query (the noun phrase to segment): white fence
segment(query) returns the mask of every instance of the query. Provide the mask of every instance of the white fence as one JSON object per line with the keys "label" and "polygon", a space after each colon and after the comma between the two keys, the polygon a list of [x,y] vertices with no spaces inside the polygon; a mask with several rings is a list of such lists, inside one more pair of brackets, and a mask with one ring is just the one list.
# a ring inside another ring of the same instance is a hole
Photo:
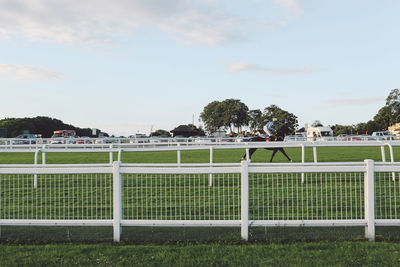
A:
{"label": "white fence", "polygon": [[122,226],[163,226],[188,227],[193,226],[216,227],[241,227],[242,238],[248,240],[248,227],[265,226],[360,226],[366,228],[366,238],[372,241],[375,237],[375,226],[388,225],[400,226],[400,163],[376,163],[370,159],[359,163],[256,164],[244,161],[239,164],[157,164],[122,164],[118,162],[100,165],[1,165],[0,170],[0,225],[107,226],[113,226],[115,242],[120,240]]}

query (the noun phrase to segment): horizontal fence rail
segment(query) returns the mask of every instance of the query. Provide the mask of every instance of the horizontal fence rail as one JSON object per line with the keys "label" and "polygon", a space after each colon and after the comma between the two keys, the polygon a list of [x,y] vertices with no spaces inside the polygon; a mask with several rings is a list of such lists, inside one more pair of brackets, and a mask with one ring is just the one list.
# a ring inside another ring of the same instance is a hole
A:
{"label": "horizontal fence rail", "polygon": [[261,164],[243,161],[239,164],[151,164],[122,164],[116,161],[112,164],[84,165],[0,165],[0,225],[61,225],[114,226],[114,241],[120,240],[122,226],[165,226],[188,227],[193,226],[216,227],[241,227],[242,238],[248,240],[248,227],[265,226],[360,226],[366,228],[366,239],[375,240],[375,225],[400,225],[400,163],[376,163],[370,159],[364,162],[350,163]]}

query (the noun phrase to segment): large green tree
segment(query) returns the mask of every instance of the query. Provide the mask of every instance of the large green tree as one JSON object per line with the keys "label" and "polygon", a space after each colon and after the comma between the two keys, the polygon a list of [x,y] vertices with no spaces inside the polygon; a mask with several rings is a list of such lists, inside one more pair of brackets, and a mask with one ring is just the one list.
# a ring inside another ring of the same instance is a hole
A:
{"label": "large green tree", "polygon": [[204,124],[207,132],[211,133],[222,128],[225,129],[229,129],[232,133],[235,126],[240,132],[241,127],[248,125],[248,107],[243,103],[239,100],[235,99],[227,99],[221,102],[219,101],[214,101],[205,106],[202,113],[201,112],[200,117]]}
{"label": "large green tree", "polygon": [[283,132],[285,135],[294,134],[295,131],[298,125],[297,124],[297,118],[294,114],[282,109],[275,105],[270,105],[264,109],[263,115],[263,119],[264,123],[266,123],[274,118],[277,118],[277,122],[275,122],[275,129],[279,131],[279,130]]}
{"label": "large green tree", "polygon": [[210,133],[214,132],[224,126],[223,118],[224,112],[220,101],[214,101],[205,106],[201,114],[200,113],[200,118],[203,122],[205,126],[206,131]]}
{"label": "large green tree", "polygon": [[168,137],[172,137],[171,136],[170,132],[169,132],[165,130],[160,129],[156,130],[157,131],[151,133],[150,136]]}
{"label": "large green tree", "polygon": [[263,127],[263,121],[262,112],[260,109],[256,109],[254,110],[250,110],[248,113],[249,125],[250,131],[252,131],[261,130]]}
{"label": "large green tree", "polygon": [[246,126],[248,123],[248,107],[238,99],[227,99],[220,103],[221,107],[222,105],[223,113],[223,123],[226,128],[229,128],[231,133],[233,132],[233,127],[236,127],[240,132],[242,126]]}
{"label": "large green tree", "polygon": [[389,94],[387,98],[386,99],[386,106],[389,107],[391,116],[391,124],[398,122],[400,122],[400,94],[399,89],[393,89]]}

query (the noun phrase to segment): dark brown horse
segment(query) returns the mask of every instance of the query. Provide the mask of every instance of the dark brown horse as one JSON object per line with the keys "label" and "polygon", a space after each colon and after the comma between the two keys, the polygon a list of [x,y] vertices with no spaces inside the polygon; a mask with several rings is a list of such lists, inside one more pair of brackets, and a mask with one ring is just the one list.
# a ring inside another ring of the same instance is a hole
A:
{"label": "dark brown horse", "polygon": [[[273,136],[267,137],[260,136],[260,135],[252,137],[246,141],[251,142],[268,142],[283,141],[283,135],[281,132],[277,132],[277,134]],[[276,153],[279,151],[287,158],[289,162],[292,162],[292,160],[286,153],[282,147],[278,147],[274,148],[264,148],[264,149],[273,151],[272,155],[270,159],[271,163]],[[249,157],[251,160],[251,158],[253,154],[258,148],[250,148],[249,151]],[[241,160],[245,160],[246,158],[246,153],[245,153],[242,158]]]}

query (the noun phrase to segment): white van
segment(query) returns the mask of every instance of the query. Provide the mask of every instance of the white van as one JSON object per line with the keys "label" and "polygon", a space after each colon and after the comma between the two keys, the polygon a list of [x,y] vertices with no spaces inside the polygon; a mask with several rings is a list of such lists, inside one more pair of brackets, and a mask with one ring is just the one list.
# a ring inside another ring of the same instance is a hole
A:
{"label": "white van", "polygon": [[334,139],[333,132],[331,128],[330,127],[326,127],[320,126],[322,127],[311,127],[307,129],[307,140],[310,141],[333,141]]}

